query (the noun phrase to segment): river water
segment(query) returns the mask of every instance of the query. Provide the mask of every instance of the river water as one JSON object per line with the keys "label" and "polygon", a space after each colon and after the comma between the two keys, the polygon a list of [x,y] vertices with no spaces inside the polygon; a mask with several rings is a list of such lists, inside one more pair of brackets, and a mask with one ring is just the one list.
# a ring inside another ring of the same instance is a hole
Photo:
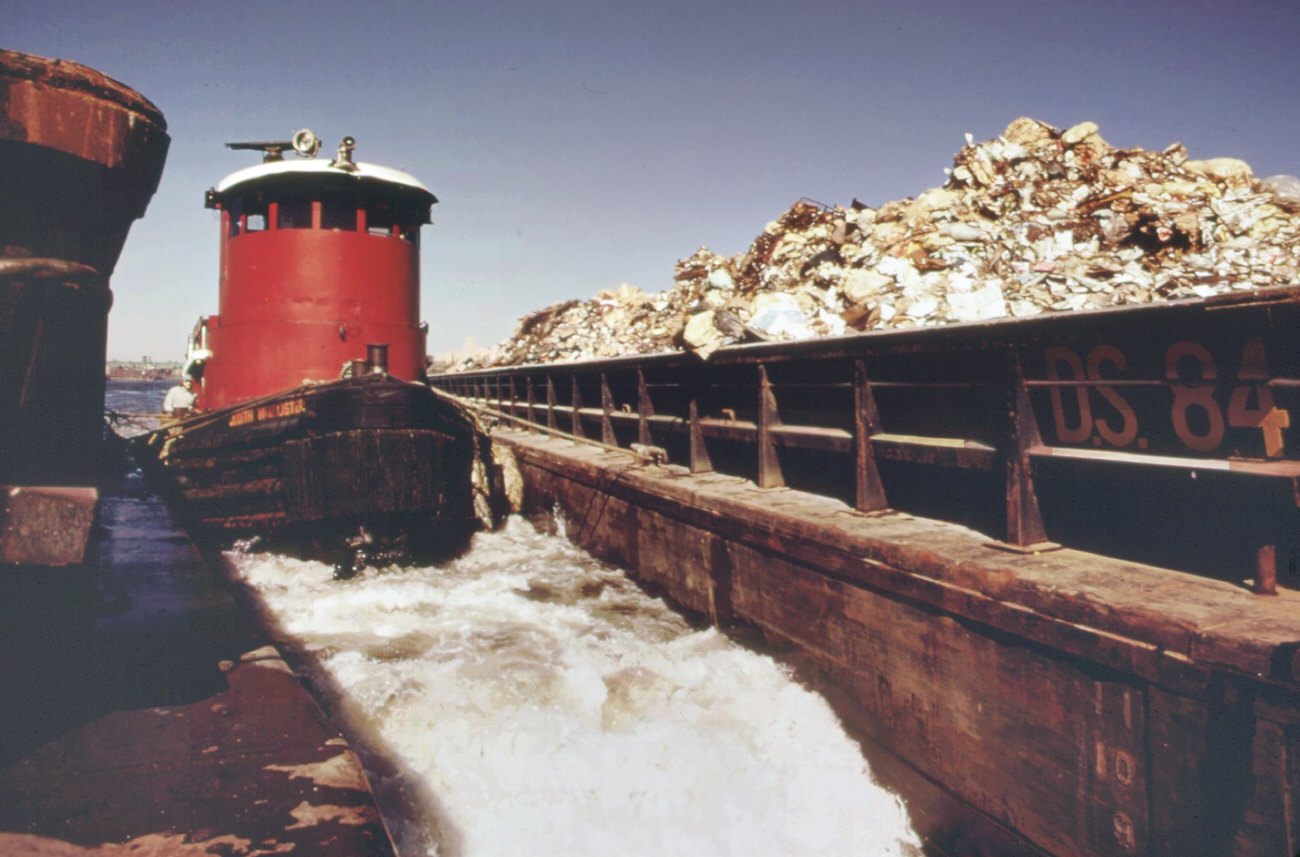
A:
{"label": "river water", "polygon": [[824,699],[800,685],[783,666],[711,629],[698,629],[620,572],[593,559],[564,540],[562,520],[545,533],[519,517],[495,532],[478,534],[464,556],[432,567],[369,569],[350,581],[335,581],[330,565],[275,555],[228,553],[230,568],[257,594],[349,733],[366,757],[376,792],[403,856],[474,857],[525,855],[664,857],[671,855],[916,855],[917,841],[900,800],[874,783],[858,745],[849,738]]}
{"label": "river water", "polygon": [[126,437],[156,426],[167,390],[177,382],[173,381],[121,381],[109,380],[106,385],[105,408],[116,431]]}

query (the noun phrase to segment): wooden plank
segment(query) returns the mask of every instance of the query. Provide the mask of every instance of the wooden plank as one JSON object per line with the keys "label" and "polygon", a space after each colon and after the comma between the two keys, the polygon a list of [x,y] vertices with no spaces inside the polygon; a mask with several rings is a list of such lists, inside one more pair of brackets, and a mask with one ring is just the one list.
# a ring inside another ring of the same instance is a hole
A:
{"label": "wooden plank", "polygon": [[557,405],[554,410],[557,416],[568,416],[571,421],[575,415],[585,419],[590,419],[594,420],[599,419],[604,415],[602,409],[591,407],[584,407],[576,409],[566,405]]}
{"label": "wooden plank", "polygon": [[208,471],[221,466],[255,463],[270,458],[279,458],[283,451],[277,444],[268,446],[245,448],[217,456],[196,456],[192,458],[169,459],[165,462],[168,469],[177,472],[200,471]]}

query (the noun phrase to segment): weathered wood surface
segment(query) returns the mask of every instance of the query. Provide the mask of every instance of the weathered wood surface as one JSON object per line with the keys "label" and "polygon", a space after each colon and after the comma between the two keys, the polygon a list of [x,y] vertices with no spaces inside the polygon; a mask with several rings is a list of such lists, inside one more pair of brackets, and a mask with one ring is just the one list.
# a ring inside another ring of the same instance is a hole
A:
{"label": "weathered wood surface", "polygon": [[[853,728],[980,813],[985,827],[1019,837],[1019,849],[1062,855],[1291,855],[1300,821],[1294,802],[1300,698],[1295,661],[1300,642],[1300,592],[1261,599],[1239,585],[1069,550],[1024,555],[991,549],[987,537],[962,527],[894,513],[857,514],[841,502],[785,489],[762,489],[740,478],[637,463],[633,457],[522,432],[499,432],[495,437],[516,451],[533,498],[556,499],[570,517],[569,536],[598,555],[625,566],[700,613],[750,623],[789,645],[830,681]],[[932,844],[951,853],[978,853],[979,825],[926,809],[918,813]]]}

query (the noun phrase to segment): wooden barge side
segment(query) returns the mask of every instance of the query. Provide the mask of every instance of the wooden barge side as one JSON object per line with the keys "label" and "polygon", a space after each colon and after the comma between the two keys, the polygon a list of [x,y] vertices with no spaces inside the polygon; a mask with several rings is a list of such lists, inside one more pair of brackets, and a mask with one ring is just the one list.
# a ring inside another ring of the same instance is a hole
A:
{"label": "wooden barge side", "polygon": [[563,509],[569,537],[597,556],[624,567],[695,612],[760,628],[822,687],[854,731],[866,739],[874,771],[907,798],[916,825],[935,854],[1168,855],[1290,855],[1296,851],[1300,816],[1293,798],[1300,781],[1300,594],[1288,591],[1264,600],[1239,585],[1066,549],[1033,555],[992,549],[986,536],[963,527],[893,512],[859,513],[839,501],[720,474],[691,475],[684,467],[649,464],[630,454],[523,431],[499,431],[493,441],[511,448],[519,462],[531,506]]}

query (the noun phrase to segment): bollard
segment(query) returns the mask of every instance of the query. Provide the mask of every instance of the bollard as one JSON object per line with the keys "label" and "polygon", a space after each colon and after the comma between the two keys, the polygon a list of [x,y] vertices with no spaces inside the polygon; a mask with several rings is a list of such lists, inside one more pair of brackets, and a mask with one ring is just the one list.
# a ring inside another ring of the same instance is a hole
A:
{"label": "bollard", "polygon": [[1253,593],[1263,595],[1277,595],[1276,558],[1276,545],[1268,544],[1260,547],[1257,552],[1257,565]]}

